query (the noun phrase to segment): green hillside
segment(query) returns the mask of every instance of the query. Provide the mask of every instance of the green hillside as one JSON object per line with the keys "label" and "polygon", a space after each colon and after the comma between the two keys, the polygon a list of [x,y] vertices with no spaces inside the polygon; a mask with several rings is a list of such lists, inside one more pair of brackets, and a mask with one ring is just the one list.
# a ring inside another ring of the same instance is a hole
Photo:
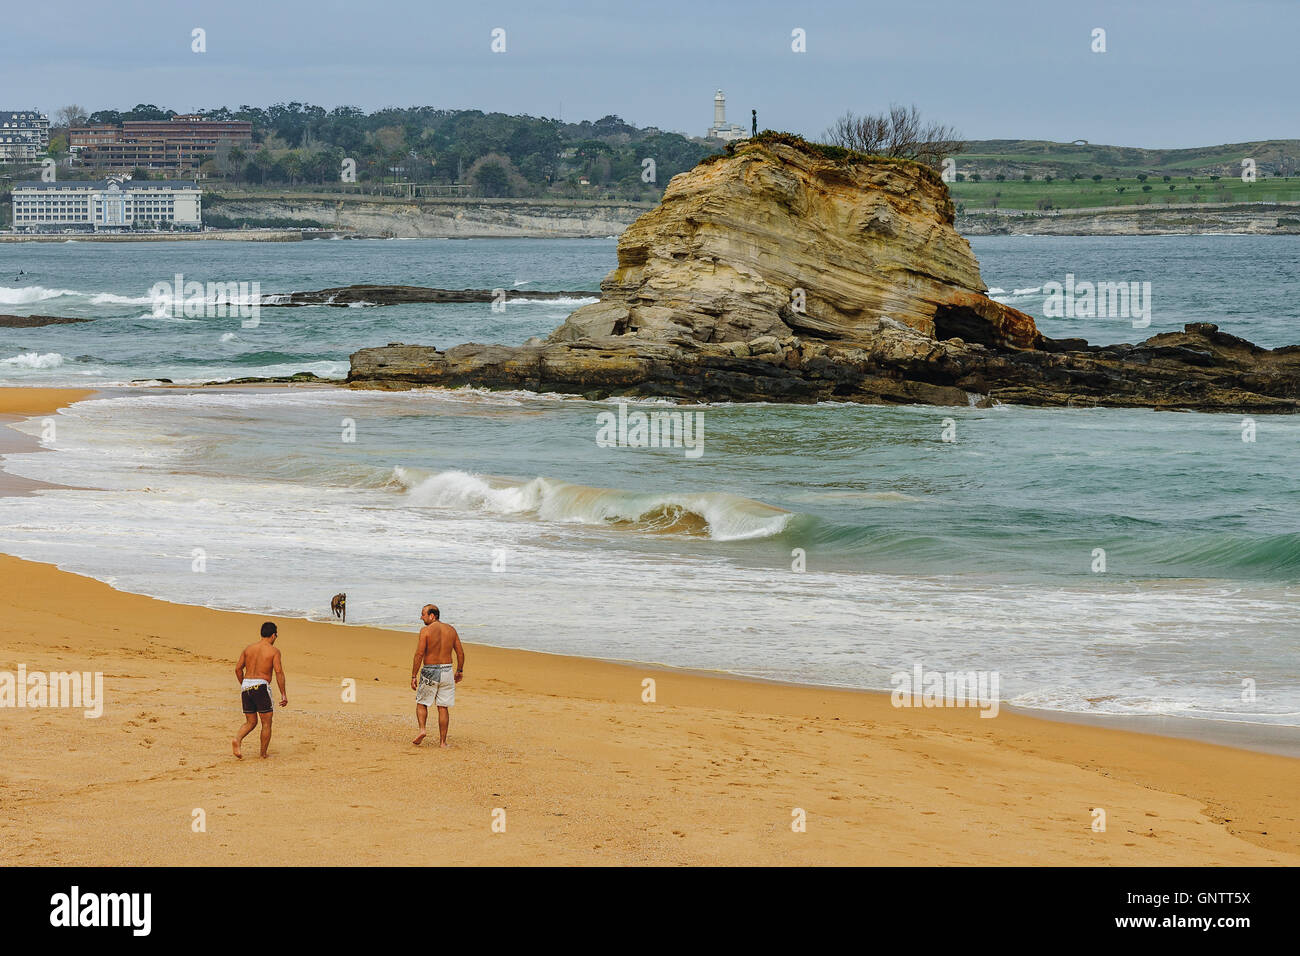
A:
{"label": "green hillside", "polygon": [[968,142],[964,151],[956,157],[958,170],[979,173],[985,179],[1000,174],[1019,180],[1026,172],[1037,179],[1050,174],[1056,180],[1076,175],[1086,178],[1099,174],[1107,178],[1133,178],[1140,174],[1158,177],[1165,174],[1184,176],[1240,176],[1243,159],[1254,159],[1259,172],[1274,176],[1294,176],[1300,173],[1300,140],[1272,140],[1182,149],[1150,149],[1079,143],[1060,143],[1030,140],[984,140]]}
{"label": "green hillside", "polygon": [[[1039,210],[1158,204],[1300,202],[1300,140],[1274,140],[1183,149],[1149,149],[1091,144],[1020,140],[987,140],[968,143],[965,151],[955,157],[957,181],[949,183],[954,200],[962,211],[996,209]],[[1242,180],[1245,159],[1254,160],[1255,181]]]}

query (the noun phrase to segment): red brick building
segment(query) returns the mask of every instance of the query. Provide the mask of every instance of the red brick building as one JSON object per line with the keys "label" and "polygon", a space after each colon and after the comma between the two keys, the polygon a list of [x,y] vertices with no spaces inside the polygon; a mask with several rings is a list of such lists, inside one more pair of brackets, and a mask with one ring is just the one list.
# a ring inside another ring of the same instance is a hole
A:
{"label": "red brick building", "polygon": [[126,121],[120,126],[73,127],[69,134],[69,146],[84,164],[106,169],[195,169],[223,143],[247,148],[252,142],[252,123],[239,120],[213,120],[193,115],[180,115],[166,120]]}

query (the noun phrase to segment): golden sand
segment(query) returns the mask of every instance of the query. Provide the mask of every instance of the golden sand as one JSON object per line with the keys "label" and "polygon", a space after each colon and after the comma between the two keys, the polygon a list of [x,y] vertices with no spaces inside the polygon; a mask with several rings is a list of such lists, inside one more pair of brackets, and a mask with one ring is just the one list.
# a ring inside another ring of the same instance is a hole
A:
{"label": "golden sand", "polygon": [[50,413],[65,406],[84,399],[94,394],[94,390],[62,388],[46,388],[0,387],[0,415],[17,416],[31,416]]}

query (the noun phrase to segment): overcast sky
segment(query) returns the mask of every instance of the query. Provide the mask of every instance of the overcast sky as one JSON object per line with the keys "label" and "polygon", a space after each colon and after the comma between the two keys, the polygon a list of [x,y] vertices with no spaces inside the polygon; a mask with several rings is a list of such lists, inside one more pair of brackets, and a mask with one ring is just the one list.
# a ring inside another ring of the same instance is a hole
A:
{"label": "overcast sky", "polygon": [[[968,138],[1031,138],[1155,147],[1197,146],[1271,138],[1298,138],[1296,53],[1300,30],[1298,0],[1128,0],[1122,3],[1049,0],[851,0],[847,2],[544,0],[447,4],[429,0],[113,0],[65,0],[57,4],[12,4],[6,14],[7,47],[0,61],[0,108],[54,110],[73,102],[91,111],[150,103],[177,110],[297,100],[332,108],[426,105],[582,120],[614,113],[631,122],[702,136],[711,123],[715,88],[728,95],[728,121],[749,127],[749,109],[758,108],[760,126],[817,136],[843,110],[876,111],[893,102],[918,105],[926,117],[950,123]],[[505,29],[506,53],[491,52],[491,31]],[[193,29],[206,30],[206,53],[191,52]],[[805,30],[807,51],[792,52],[791,32]],[[1105,29],[1106,53],[1093,53],[1093,30]]]}

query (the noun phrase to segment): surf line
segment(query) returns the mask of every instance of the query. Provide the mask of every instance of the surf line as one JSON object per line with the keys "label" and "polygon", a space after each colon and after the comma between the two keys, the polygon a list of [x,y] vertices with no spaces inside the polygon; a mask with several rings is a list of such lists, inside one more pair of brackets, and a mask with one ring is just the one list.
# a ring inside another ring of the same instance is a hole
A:
{"label": "surf line", "polygon": [[916,662],[911,672],[904,671],[891,674],[891,703],[895,708],[914,707],[975,707],[980,709],[980,718],[997,717],[1000,704],[999,692],[1000,676],[999,671],[982,671],[954,672],[926,671],[921,663]]}

